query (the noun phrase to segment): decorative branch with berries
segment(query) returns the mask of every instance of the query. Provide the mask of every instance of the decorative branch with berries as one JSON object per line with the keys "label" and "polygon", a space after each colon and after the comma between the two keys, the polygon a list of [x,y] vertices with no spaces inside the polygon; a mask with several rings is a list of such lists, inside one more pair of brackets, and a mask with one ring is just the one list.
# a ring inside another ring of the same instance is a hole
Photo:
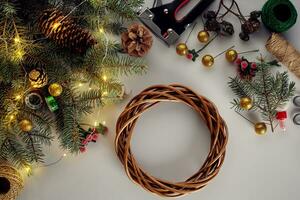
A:
{"label": "decorative branch with berries", "polygon": [[[269,125],[273,133],[276,127],[276,119],[280,124],[287,113],[283,113],[282,110],[287,102],[294,96],[295,90],[295,83],[290,81],[287,72],[282,73],[278,72],[274,75],[271,71],[272,68],[280,66],[277,61],[266,62],[261,56],[258,62],[250,62],[244,58],[235,60],[238,67],[239,76],[230,79],[228,84],[234,93],[238,98],[233,100],[232,104],[235,111],[249,121],[254,124],[256,133],[261,135],[267,133],[267,125]],[[252,122],[241,114],[242,110],[258,112],[263,120],[262,122]]]}

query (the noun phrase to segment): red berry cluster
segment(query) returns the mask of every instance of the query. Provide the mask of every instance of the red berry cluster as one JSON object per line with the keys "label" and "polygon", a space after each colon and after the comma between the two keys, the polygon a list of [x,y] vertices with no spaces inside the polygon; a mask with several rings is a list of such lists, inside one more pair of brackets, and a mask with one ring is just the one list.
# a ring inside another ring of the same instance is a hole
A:
{"label": "red berry cluster", "polygon": [[246,59],[243,57],[241,58],[236,58],[238,59],[234,62],[238,65],[238,72],[241,78],[242,79],[246,79],[250,80],[256,75],[257,67],[257,63],[255,62],[250,62]]}

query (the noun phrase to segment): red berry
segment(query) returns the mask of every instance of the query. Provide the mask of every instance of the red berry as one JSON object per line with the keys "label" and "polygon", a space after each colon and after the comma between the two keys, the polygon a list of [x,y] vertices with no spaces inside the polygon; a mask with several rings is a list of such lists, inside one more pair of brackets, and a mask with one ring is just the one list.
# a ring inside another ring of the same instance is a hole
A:
{"label": "red berry", "polygon": [[80,147],[80,151],[81,153],[85,153],[86,151],[86,147]]}
{"label": "red berry", "polygon": [[87,145],[89,141],[86,139],[82,141],[82,145]]}
{"label": "red berry", "polygon": [[248,62],[247,61],[243,61],[242,60],[241,65],[242,70],[245,70],[248,66]]}
{"label": "red berry", "polygon": [[190,53],[186,55],[187,59],[192,60],[193,56],[194,55]]}
{"label": "red berry", "polygon": [[242,59],[241,58],[237,58],[235,62],[236,62],[237,65],[240,65],[242,61]]}
{"label": "red berry", "polygon": [[97,135],[99,134],[93,134],[92,139],[93,141],[97,141],[99,136]]}
{"label": "red berry", "polygon": [[252,64],[251,62],[251,68],[253,69],[257,69],[257,64],[253,62]]}

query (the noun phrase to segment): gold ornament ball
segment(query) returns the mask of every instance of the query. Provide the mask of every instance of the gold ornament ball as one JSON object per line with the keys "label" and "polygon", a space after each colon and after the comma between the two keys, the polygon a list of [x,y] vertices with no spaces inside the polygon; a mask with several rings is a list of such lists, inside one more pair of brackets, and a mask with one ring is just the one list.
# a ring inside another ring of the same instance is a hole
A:
{"label": "gold ornament ball", "polygon": [[19,125],[21,130],[25,132],[29,132],[33,129],[33,125],[31,121],[26,119],[22,119],[24,120],[20,121]]}
{"label": "gold ornament ball", "polygon": [[176,47],[176,51],[178,55],[182,56],[187,55],[188,51],[188,48],[186,44],[184,43],[179,43]]}
{"label": "gold ornament ball", "polygon": [[228,51],[227,49],[225,56],[228,62],[234,62],[238,57],[238,52],[237,51],[233,49],[229,49]]}
{"label": "gold ornament ball", "polygon": [[62,86],[58,83],[52,83],[48,88],[49,94],[55,97],[57,97],[61,95],[63,91],[63,90]]}
{"label": "gold ornament ball", "polygon": [[240,99],[240,104],[241,108],[245,109],[246,110],[250,110],[253,106],[252,99],[248,97],[244,97]]}
{"label": "gold ornament ball", "polygon": [[202,64],[207,67],[212,67],[214,63],[214,57],[210,55],[206,55],[204,56],[203,56],[202,60]]}
{"label": "gold ornament ball", "polygon": [[267,131],[267,127],[265,123],[263,122],[258,122],[260,123],[256,123],[255,126],[255,130],[256,134],[261,135],[265,135]]}
{"label": "gold ornament ball", "polygon": [[207,43],[208,42],[210,37],[209,32],[205,31],[201,31],[199,32],[197,37],[198,37],[199,42],[203,43]]}

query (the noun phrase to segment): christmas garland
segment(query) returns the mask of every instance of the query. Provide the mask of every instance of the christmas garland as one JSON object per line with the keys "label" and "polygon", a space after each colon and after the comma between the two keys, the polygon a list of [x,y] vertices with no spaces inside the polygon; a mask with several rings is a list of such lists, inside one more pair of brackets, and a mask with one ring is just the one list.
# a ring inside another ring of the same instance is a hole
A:
{"label": "christmas garland", "polygon": [[[127,31],[123,24],[136,18],[136,9],[143,4],[143,0],[108,0],[104,1],[98,0],[33,0],[29,1],[17,0],[0,0],[0,86],[1,90],[0,99],[0,157],[20,169],[30,169],[31,165],[44,162],[43,145],[50,145],[52,140],[57,137],[63,150],[73,153],[84,152],[88,143],[92,141],[96,141],[98,133],[104,133],[106,129],[104,125],[98,124],[85,126],[82,122],[84,116],[93,112],[96,107],[120,101],[124,95],[124,85],[117,79],[121,75],[143,74],[147,68],[142,59],[137,57],[146,54],[152,44],[152,38],[147,29],[139,28]],[[123,44],[130,45],[131,53],[126,46],[122,46],[121,40],[115,40],[115,36],[122,33],[129,34],[129,39]],[[141,41],[147,35],[147,48],[134,41]],[[134,58],[127,55],[133,55],[132,51],[136,53]]]}

